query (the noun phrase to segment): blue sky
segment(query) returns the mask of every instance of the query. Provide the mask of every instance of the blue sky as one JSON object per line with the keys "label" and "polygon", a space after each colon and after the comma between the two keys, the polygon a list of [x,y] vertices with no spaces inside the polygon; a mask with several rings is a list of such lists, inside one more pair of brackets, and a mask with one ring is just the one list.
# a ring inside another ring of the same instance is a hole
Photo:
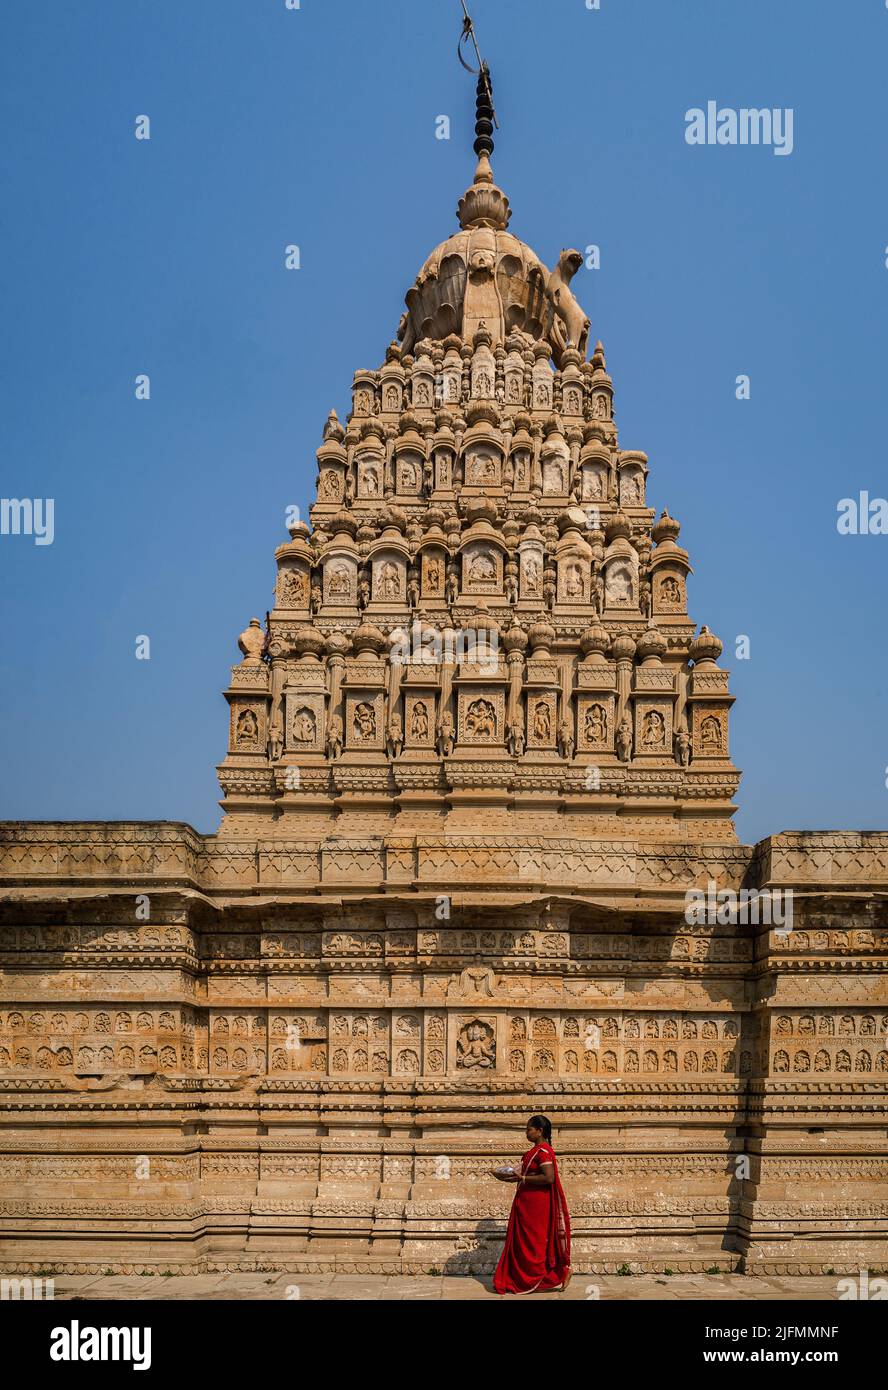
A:
{"label": "blue sky", "polygon": [[[1,535],[0,817],[184,819],[203,831],[218,825],[216,766],[226,747],[225,685],[238,631],[269,607],[286,505],[309,506],[322,427],[331,406],[345,415],[353,370],[380,365],[413,277],[431,248],[455,227],[454,205],[472,176],[473,80],[456,63],[459,0],[304,0],[296,12],[279,0],[5,0],[0,32],[3,141],[2,288],[5,330],[0,341],[0,495],[55,498],[55,542]],[[731,753],[742,771],[737,828],[747,842],[784,829],[888,827],[885,606],[888,536],[839,536],[836,503],[847,495],[886,496],[888,239],[888,9],[869,2],[603,0],[597,12],[580,0],[474,0],[470,7],[493,76],[500,127],[493,167],[514,208],[511,228],[551,264],[563,246],[601,246],[601,269],[580,272],[574,284],[613,372],[621,445],[649,453],[651,504],[679,516],[693,566],[689,610],[723,637],[735,695]],[[794,150],[782,158],[766,147],[688,146],[684,113],[713,99],[725,107],[793,108]],[[151,401],[135,400],[134,377],[150,374]],[[299,244],[302,269],[285,270],[284,247]],[[151,636],[151,661],[134,659],[137,635]],[[733,660],[736,635],[750,636],[750,660]],[[133,138],[138,115],[151,116],[151,141]],[[451,140],[434,138],[438,115],[451,116]],[[734,397],[739,373],[751,376],[750,400]]]}

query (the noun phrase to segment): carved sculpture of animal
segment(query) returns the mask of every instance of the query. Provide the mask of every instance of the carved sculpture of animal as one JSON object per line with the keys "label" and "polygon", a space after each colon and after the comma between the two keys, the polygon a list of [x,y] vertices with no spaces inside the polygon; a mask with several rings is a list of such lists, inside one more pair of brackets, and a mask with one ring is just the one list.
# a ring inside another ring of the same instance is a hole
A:
{"label": "carved sculpture of animal", "polygon": [[589,336],[590,322],[569,287],[571,280],[583,262],[582,253],[573,249],[562,250],[555,268],[549,275],[546,292],[552,311],[551,335],[558,354],[570,343],[585,357]]}

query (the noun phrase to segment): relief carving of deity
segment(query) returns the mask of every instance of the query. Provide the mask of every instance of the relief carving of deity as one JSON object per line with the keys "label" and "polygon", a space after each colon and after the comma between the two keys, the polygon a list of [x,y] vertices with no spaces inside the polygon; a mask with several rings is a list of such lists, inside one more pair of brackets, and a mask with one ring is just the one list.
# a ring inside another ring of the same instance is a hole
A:
{"label": "relief carving of deity", "polygon": [[541,742],[549,742],[551,738],[551,715],[548,701],[539,701],[535,706],[534,711],[533,730],[535,739]]}
{"label": "relief carving of deity", "polygon": [[468,706],[466,717],[466,730],[468,737],[476,739],[496,739],[496,720],[494,706],[487,700],[480,698]]}
{"label": "relief carving of deity", "polygon": [[427,406],[431,403],[430,389],[427,381],[420,381],[417,385],[415,398],[417,406]]}
{"label": "relief carving of deity", "polygon": [[402,491],[413,491],[417,486],[418,476],[415,464],[409,460],[402,463],[401,468]]}
{"label": "relief carving of deity", "polygon": [[413,707],[410,724],[410,734],[412,739],[419,741],[425,741],[429,734],[429,719],[427,705],[423,700],[417,700]]}
{"label": "relief carving of deity", "polygon": [[644,717],[642,727],[642,747],[649,751],[662,750],[665,746],[665,738],[666,728],[664,716],[659,711],[648,711]]}
{"label": "relief carving of deity", "polygon": [[564,580],[564,597],[569,598],[583,598],[584,588],[582,570],[578,563],[572,562],[567,567]]}
{"label": "relief carving of deity", "polygon": [[400,594],[400,577],[398,568],[393,562],[387,561],[382,564],[379,573],[379,593],[381,598],[388,599],[398,598]]}
{"label": "relief carving of deity", "polygon": [[529,596],[538,596],[541,591],[542,573],[542,568],[539,558],[534,554],[529,554],[523,557],[522,565],[523,591]]}
{"label": "relief carving of deity", "polygon": [[471,459],[468,482],[475,484],[495,483],[497,479],[497,467],[494,458],[486,453],[477,453]]}
{"label": "relief carving of deity", "polygon": [[283,572],[281,579],[281,603],[283,607],[304,607],[308,600],[308,585],[306,576],[302,571],[290,569]]}
{"label": "relief carving of deity", "polygon": [[681,587],[677,579],[671,575],[664,578],[661,587],[661,596],[664,601],[671,604],[681,604],[682,600]]}
{"label": "relief carving of deity", "polygon": [[390,384],[386,389],[385,394],[385,406],[386,410],[391,412],[400,410],[400,393],[398,387]]}
{"label": "relief carving of deity", "polygon": [[480,397],[490,397],[493,393],[493,387],[491,377],[489,372],[485,370],[481,370],[477,372],[475,380],[475,394]]}
{"label": "relief carving of deity", "polygon": [[632,579],[628,567],[624,565],[611,566],[607,572],[606,589],[607,601],[611,604],[620,604],[631,603],[633,594],[632,587]]}
{"label": "relief carving of deity", "polygon": [[488,582],[495,581],[497,576],[497,569],[495,561],[488,551],[478,551],[468,559],[467,577],[470,582]]}
{"label": "relief carving of deity", "polygon": [[476,1020],[462,1027],[457,1042],[457,1067],[461,1069],[489,1069],[495,1066],[495,1044],[493,1032],[489,1025]]}
{"label": "relief carving of deity", "polygon": [[249,708],[239,713],[236,724],[236,741],[239,746],[253,746],[257,745],[259,728],[257,717],[254,711]]}
{"label": "relief carving of deity", "polygon": [[377,468],[372,464],[364,463],[361,468],[361,473],[362,491],[365,496],[370,497],[374,497],[379,495],[379,474]]}
{"label": "relief carving of deity", "polygon": [[708,716],[701,723],[701,741],[703,749],[709,752],[720,752],[722,748],[722,730],[720,721],[714,716]]}
{"label": "relief carving of deity", "polygon": [[625,505],[637,505],[641,500],[641,487],[639,479],[631,475],[623,478],[621,489],[621,502]]}
{"label": "relief carving of deity", "polygon": [[351,591],[351,579],[349,569],[345,566],[332,566],[329,572],[329,591],[330,595],[349,596]]}
{"label": "relief carving of deity", "polygon": [[302,707],[296,711],[292,723],[292,738],[295,743],[308,744],[314,744],[316,737],[317,726],[316,717],[313,711],[307,707]]}
{"label": "relief carving of deity", "polygon": [[444,575],[443,561],[439,556],[429,555],[424,558],[424,590],[430,596],[440,595],[442,591]]}
{"label": "relief carving of deity", "polygon": [[604,495],[604,477],[599,469],[585,470],[583,477],[583,496],[585,500],[603,499]]}
{"label": "relief carving of deity", "polygon": [[361,702],[355,706],[353,725],[353,731],[356,741],[365,741],[374,739],[376,735],[376,716],[372,705],[366,702]]}
{"label": "relief carving of deity", "polygon": [[591,744],[602,744],[607,742],[607,713],[605,707],[597,702],[587,708],[584,723],[584,730],[587,741]]}

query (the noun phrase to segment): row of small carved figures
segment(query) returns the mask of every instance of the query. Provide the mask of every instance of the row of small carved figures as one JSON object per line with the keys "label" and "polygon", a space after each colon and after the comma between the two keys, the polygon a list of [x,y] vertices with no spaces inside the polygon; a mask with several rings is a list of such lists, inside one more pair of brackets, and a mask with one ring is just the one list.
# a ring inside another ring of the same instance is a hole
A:
{"label": "row of small carved figures", "polygon": [[[419,1038],[423,1030],[421,1012],[341,1013],[332,1008],[310,1016],[298,1010],[276,1013],[277,1005],[269,1004],[259,1013],[216,1014],[212,1006],[181,1006],[173,1010],[70,1011],[74,1006],[53,1012],[16,1007],[0,1018],[0,1041],[11,1047],[21,1046],[24,1037],[36,1044],[72,1035],[92,1040],[97,1047],[104,1036],[143,1043],[149,1037],[160,1046],[167,1034],[184,1043],[206,1036],[237,1039],[282,1038],[297,1034],[302,1041],[358,1041],[373,1036],[379,1041],[392,1033],[395,1042]],[[767,1039],[775,1047],[842,1046],[865,1037],[881,1050],[888,1041],[888,1015],[807,1014],[795,1019],[783,1014],[769,1022],[741,1017],[692,1016],[684,1012],[656,1016],[614,1015],[600,1009],[556,1016],[514,1014],[508,1022],[511,1042],[569,1041],[594,1034],[612,1043],[737,1040],[742,1026],[744,1037]],[[426,1041],[444,1041],[447,1020],[442,1012],[426,1016],[424,1034]],[[486,966],[468,970],[481,984],[491,971]]]}
{"label": "row of small carved figures", "polygon": [[[467,710],[466,727],[469,743],[496,741],[496,715],[492,703],[480,697]],[[662,714],[655,710],[646,712],[641,739],[643,752],[666,755],[666,723]],[[356,744],[372,744],[377,738],[376,715],[373,705],[363,700],[355,706],[352,730]],[[457,738],[453,713],[444,709],[436,725],[436,750],[443,759],[452,755]],[[306,706],[295,714],[292,743],[312,748],[316,741],[316,715]],[[343,755],[344,729],[341,716],[331,712],[326,723],[325,756],[335,760]],[[385,750],[390,759],[399,758],[405,745],[402,715],[393,710],[386,725]],[[511,757],[522,758],[527,748],[524,719],[517,712],[508,723],[505,744]],[[603,705],[593,704],[586,711],[586,732],[592,742],[604,743],[607,737],[607,712]],[[532,729],[538,746],[551,744],[551,711],[548,701],[539,701],[534,711]],[[632,720],[625,714],[616,728],[615,751],[620,762],[629,763],[633,750]],[[284,726],[279,707],[270,723],[267,754],[273,763],[284,756]],[[559,757],[572,761],[575,751],[573,722],[564,717],[557,725],[556,744]],[[424,701],[414,703],[410,738],[422,744],[429,736],[428,711]],[[689,767],[693,749],[692,736],[683,728],[674,733],[672,754],[680,766]],[[240,712],[239,721],[252,717],[254,727],[236,730],[239,746],[255,745],[259,724],[252,709]],[[721,727],[719,723],[707,752],[721,752]]]}
{"label": "row of small carved figures", "polygon": [[[646,506],[643,483],[636,476],[618,480],[612,469],[599,483],[597,493],[587,495],[581,466],[564,459],[547,483],[540,460],[528,456],[526,470],[521,472],[510,454],[506,459],[500,483],[495,472],[492,477],[465,479],[465,462],[458,457],[452,473],[446,483],[440,476],[436,484],[433,462],[427,458],[423,461],[421,480],[413,464],[409,473],[402,472],[399,486],[395,481],[393,460],[389,459],[383,467],[382,491],[380,495],[378,469],[370,465],[364,472],[362,497],[357,497],[354,464],[347,464],[343,485],[339,473],[330,468],[323,469],[316,480],[316,496],[319,503],[343,502],[346,508],[352,508],[356,501],[373,501],[399,499],[410,502],[420,498],[431,500],[438,491],[446,495],[460,490],[464,486],[487,486],[511,490],[538,503],[546,497],[557,502],[569,497],[578,505],[615,503],[629,507]],[[565,483],[568,472],[572,475],[566,489]]]}
{"label": "row of small carved figures", "polygon": [[392,381],[376,386],[363,385],[354,393],[353,408],[346,419],[348,424],[379,415],[396,415],[404,411],[407,395],[411,408],[424,411],[445,409],[464,405],[473,400],[493,401],[499,407],[517,410],[553,410],[592,421],[611,420],[611,403],[605,390],[595,391],[589,379],[591,366],[584,380],[571,379],[565,384],[561,371],[556,371],[545,379],[534,376],[532,362],[508,369],[499,361],[492,376],[485,366],[473,371],[471,355],[465,357],[461,369],[436,370],[430,384],[427,371],[412,372],[399,383]]}
{"label": "row of small carved figures", "polygon": [[[327,1070],[327,1044],[312,1044],[298,1049],[273,1048],[267,1064],[265,1047],[235,1048],[231,1056],[225,1047],[182,1048],[181,1061],[176,1046],[156,1048],[146,1043],[138,1049],[129,1043],[116,1048],[81,1046],[75,1054],[70,1046],[9,1049],[0,1045],[0,1071],[69,1068],[92,1072],[124,1068],[153,1073],[158,1067],[174,1071],[180,1067],[205,1072],[211,1067],[223,1070],[288,1070]],[[589,1047],[583,1050],[584,1070],[609,1070],[660,1072],[662,1061],[664,1071],[734,1071],[737,1059],[735,1050],[723,1052],[721,1062],[714,1048],[703,1053],[702,1068],[697,1048],[685,1048],[680,1059],[676,1051],[668,1049],[661,1055],[651,1047],[640,1056],[636,1050],[623,1048],[622,1069],[616,1051]],[[843,1048],[833,1056],[821,1047],[812,1060],[809,1050],[775,1050],[770,1063],[771,1074],[818,1072],[888,1073],[888,1051],[869,1048],[852,1053]],[[481,1031],[485,1025],[476,1024],[464,1029],[457,1043],[456,1068],[492,1068],[496,1062],[496,1043]],[[387,1048],[373,1053],[379,1064],[373,1070],[420,1072],[420,1060],[416,1051],[401,1049],[392,1067]],[[535,1044],[530,1069],[558,1071],[558,1061],[554,1048]],[[354,1066],[359,1048],[353,1050],[350,1069],[348,1051],[338,1048],[332,1059],[333,1070],[364,1070],[367,1066]],[[510,1044],[509,1061],[521,1063],[511,1070],[526,1070],[526,1050]],[[570,1071],[580,1052],[561,1045],[561,1065]],[[740,1072],[748,1074],[754,1053],[742,1051]],[[429,1055],[441,1062],[431,1070],[443,1070],[444,1052],[433,1048]],[[756,1071],[768,1070],[765,1054],[755,1054]]]}
{"label": "row of small carved figures", "polygon": [[[325,603],[318,567],[313,567],[308,582],[301,571],[286,570],[279,591],[282,607],[304,608],[307,595],[311,615],[319,614]],[[592,573],[588,602],[596,616],[602,616],[605,600],[605,579],[601,562],[594,556],[591,561]],[[557,571],[549,564],[543,568],[541,601],[538,606],[552,612],[558,600]],[[443,588],[443,601],[452,609],[458,601],[461,593],[458,565],[452,561],[447,564]],[[517,563],[511,561],[506,564],[501,595],[511,607],[519,602],[520,595]],[[357,608],[363,612],[373,600],[370,572],[366,565],[359,569],[357,589]],[[652,589],[645,567],[640,567],[639,596],[639,612],[649,621],[652,615]],[[413,611],[420,607],[421,593],[418,570],[411,566],[407,573],[406,598],[408,608]],[[399,579],[395,571],[393,576],[381,574],[379,599],[397,603],[401,601]],[[579,592],[565,595],[571,601],[581,601],[584,587],[581,573],[573,582]],[[676,594],[671,602],[681,602],[681,593],[675,580]],[[497,596],[485,593],[483,597],[488,598]]]}

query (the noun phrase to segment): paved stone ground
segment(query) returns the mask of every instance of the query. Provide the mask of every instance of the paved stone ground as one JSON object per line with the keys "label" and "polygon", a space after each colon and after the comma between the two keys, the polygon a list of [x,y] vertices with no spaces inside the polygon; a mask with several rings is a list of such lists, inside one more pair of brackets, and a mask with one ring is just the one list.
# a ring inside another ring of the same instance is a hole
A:
{"label": "paved stone ground", "polygon": [[[412,1276],[247,1273],[197,1276],[56,1276],[55,1300],[139,1299],[282,1300],[289,1298],[335,1301],[481,1300],[496,1299],[489,1276]],[[727,1275],[668,1276],[654,1275],[624,1276],[575,1275],[566,1293],[542,1293],[531,1296],[537,1301],[599,1299],[604,1300],[740,1300],[833,1301],[837,1299],[837,1277],[770,1277]]]}

